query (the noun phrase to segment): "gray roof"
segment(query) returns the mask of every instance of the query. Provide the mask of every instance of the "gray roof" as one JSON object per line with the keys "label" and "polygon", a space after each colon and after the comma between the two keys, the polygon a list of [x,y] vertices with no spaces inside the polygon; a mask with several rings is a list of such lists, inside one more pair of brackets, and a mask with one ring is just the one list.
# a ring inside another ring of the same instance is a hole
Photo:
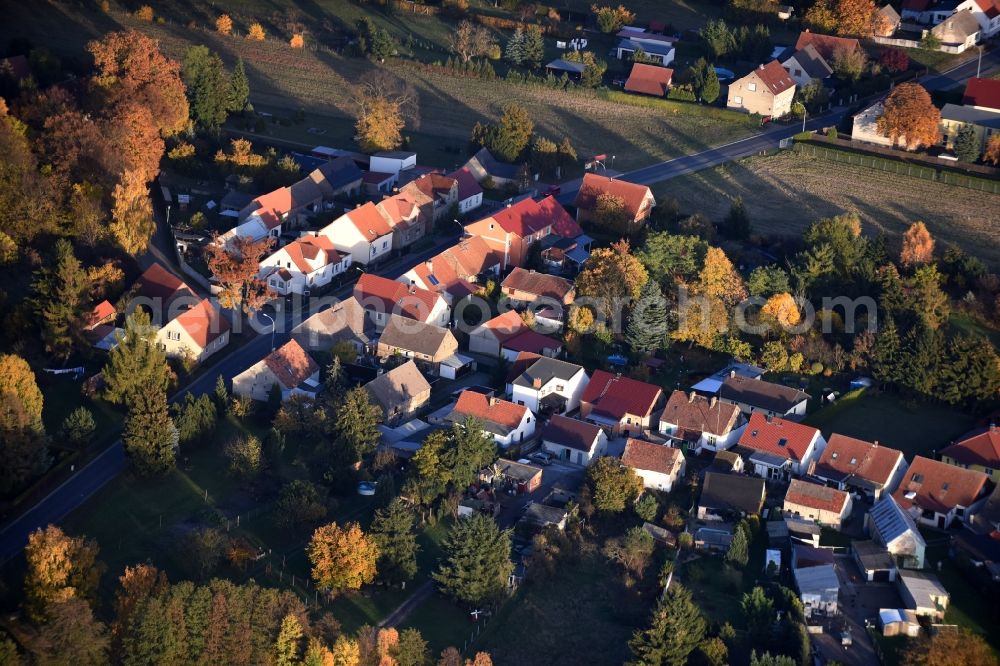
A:
{"label": "gray roof", "polygon": [[964,43],[968,37],[980,32],[980,26],[977,20],[970,10],[965,10],[954,13],[930,31],[945,44],[954,43]]}
{"label": "gray roof", "polygon": [[501,474],[515,480],[527,482],[542,474],[543,470],[538,467],[501,458],[495,463]]}
{"label": "gray roof", "polygon": [[389,319],[379,339],[379,343],[433,357],[438,353],[441,348],[449,338],[454,339],[453,333],[448,329],[418,321],[394,314],[390,314]]}
{"label": "gray roof", "polygon": [[798,64],[802,67],[803,71],[812,79],[824,79],[828,77],[832,74],[832,69],[823,57],[819,54],[814,45],[808,44],[802,49],[794,53],[793,56]]}
{"label": "gray roof", "polygon": [[483,147],[469,161],[476,160],[488,175],[501,178],[508,180],[514,180],[518,178],[519,166],[512,164],[499,161],[491,154],[487,148]]}
{"label": "gray roof", "polygon": [[304,349],[328,351],[333,344],[342,340],[348,340],[365,345],[370,344],[375,327],[370,317],[366,316],[364,308],[352,297],[311,316],[293,329],[291,335]]}
{"label": "gray roof", "polygon": [[794,570],[795,581],[801,595],[818,595],[823,602],[837,602],[839,595],[840,582],[836,573],[835,566],[831,564],[802,568],[798,568]]}
{"label": "gray roof", "polygon": [[575,74],[582,74],[585,69],[585,64],[578,62],[573,62],[560,58],[550,61],[546,66],[547,69],[552,69],[569,72]]}
{"label": "gray roof", "polygon": [[950,597],[948,592],[934,574],[911,570],[900,570],[896,578],[902,586],[906,588],[910,595],[918,605],[925,607],[935,607],[936,605],[931,596]]}
{"label": "gray roof", "polygon": [[310,178],[319,183],[326,182],[333,190],[338,189],[363,178],[363,173],[351,157],[341,156],[320,166],[310,174]]}
{"label": "gray roof", "polygon": [[891,495],[887,495],[871,508],[869,513],[873,526],[884,541],[889,544],[907,532],[911,533],[918,544],[926,545],[923,538],[911,516],[898,505]]}
{"label": "gray roof", "polygon": [[984,127],[995,129],[1000,129],[1000,111],[994,111],[949,103],[944,106],[941,111],[941,119],[964,123],[968,123]]}
{"label": "gray roof", "polygon": [[241,210],[252,202],[254,198],[252,195],[236,190],[229,190],[222,198],[220,202],[220,207],[224,210]]}
{"label": "gray roof", "polygon": [[866,570],[885,570],[894,568],[895,564],[893,558],[887,550],[870,540],[864,540],[862,541],[854,541],[851,546],[857,558]]}
{"label": "gray roof", "polygon": [[531,388],[535,379],[540,379],[543,386],[552,379],[559,378],[568,381],[583,369],[581,366],[564,361],[547,357],[542,357],[537,360],[512,383],[519,386]]}
{"label": "gray roof", "polygon": [[781,414],[786,413],[800,403],[809,399],[808,394],[798,389],[758,379],[750,379],[738,375],[724,379],[719,390],[719,397]]}
{"label": "gray roof", "polygon": [[404,160],[412,157],[416,157],[416,153],[408,151],[383,151],[374,153],[373,157],[379,157],[393,159],[399,159]]}
{"label": "gray roof", "polygon": [[412,396],[430,391],[430,385],[420,372],[415,363],[411,360],[381,375],[367,384],[365,386],[374,403],[382,407],[387,413],[400,404],[408,401]]}
{"label": "gray roof", "polygon": [[634,51],[641,49],[644,53],[667,56],[674,50],[673,44],[649,42],[645,40],[641,43],[632,39],[621,39],[616,47],[619,49]]}
{"label": "gray roof", "polygon": [[565,520],[568,512],[564,509],[550,506],[536,502],[532,502],[528,507],[525,513],[525,518],[534,523],[540,525],[558,524]]}
{"label": "gray roof", "polygon": [[740,512],[750,514],[759,513],[762,504],[765,490],[765,481],[755,477],[720,474],[710,472],[705,475],[699,506],[709,509]]}

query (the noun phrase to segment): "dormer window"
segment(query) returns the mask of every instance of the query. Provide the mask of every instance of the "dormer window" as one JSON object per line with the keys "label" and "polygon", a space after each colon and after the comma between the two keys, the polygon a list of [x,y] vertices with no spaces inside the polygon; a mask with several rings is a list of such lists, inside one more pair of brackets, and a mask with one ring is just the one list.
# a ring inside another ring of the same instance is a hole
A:
{"label": "dormer window", "polygon": [[854,457],[852,457],[850,461],[851,466],[852,465],[856,465],[857,463],[857,459]]}

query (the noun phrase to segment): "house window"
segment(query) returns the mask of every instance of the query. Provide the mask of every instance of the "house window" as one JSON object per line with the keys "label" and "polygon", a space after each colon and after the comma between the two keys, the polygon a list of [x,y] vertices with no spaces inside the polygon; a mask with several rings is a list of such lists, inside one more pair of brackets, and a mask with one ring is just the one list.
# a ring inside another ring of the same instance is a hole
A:
{"label": "house window", "polygon": [[382,245],[382,249],[386,249],[387,247],[387,241],[384,241]]}
{"label": "house window", "polygon": [[272,278],[269,282],[270,286],[274,287],[278,285],[276,285],[276,280]]}
{"label": "house window", "polygon": [[756,92],[756,83],[752,82],[748,84],[748,90],[752,92]]}
{"label": "house window", "polygon": [[742,104],[743,102],[743,100],[741,96],[735,96],[734,99],[734,103],[737,104]]}
{"label": "house window", "polygon": [[801,76],[802,72],[800,69],[796,68],[794,74],[796,77]]}
{"label": "house window", "polygon": [[558,392],[560,392],[564,391],[565,388],[564,385],[559,384],[555,386],[555,390]]}
{"label": "house window", "polygon": [[707,437],[707,441],[708,445],[714,446],[717,442],[717,437],[714,435],[708,435]]}

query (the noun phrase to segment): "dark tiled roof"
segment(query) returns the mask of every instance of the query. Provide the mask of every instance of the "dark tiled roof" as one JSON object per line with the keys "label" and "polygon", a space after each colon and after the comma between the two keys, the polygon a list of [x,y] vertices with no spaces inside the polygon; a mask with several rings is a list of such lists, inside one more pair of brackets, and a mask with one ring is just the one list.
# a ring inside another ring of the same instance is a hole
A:
{"label": "dark tiled roof", "polygon": [[541,433],[542,440],[589,453],[592,449],[601,431],[600,427],[560,415],[554,415]]}
{"label": "dark tiled roof", "polygon": [[710,473],[706,473],[699,501],[699,506],[712,510],[743,512],[749,514],[759,513],[763,502],[765,487],[764,479],[753,477]]}

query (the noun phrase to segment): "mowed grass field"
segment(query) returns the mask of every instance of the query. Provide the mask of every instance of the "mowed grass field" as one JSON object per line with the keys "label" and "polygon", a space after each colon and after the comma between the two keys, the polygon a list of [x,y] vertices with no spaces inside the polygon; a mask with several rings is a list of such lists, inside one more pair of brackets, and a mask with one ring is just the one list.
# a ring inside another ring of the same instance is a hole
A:
{"label": "mowed grass field", "polygon": [[[601,153],[616,154],[615,168],[627,170],[721,144],[750,134],[754,130],[737,115],[733,122],[705,117],[693,105],[690,113],[666,114],[603,100],[590,94],[565,92],[536,87],[456,77],[404,67],[390,59],[384,67],[413,84],[419,101],[403,133],[416,135],[424,145],[443,144],[463,161],[472,127],[476,122],[496,120],[509,103],[526,106],[535,122],[537,132],[558,140],[568,135],[581,157]],[[306,113],[308,122],[298,125],[304,132],[309,126],[328,130],[315,138],[318,145],[340,141],[338,147],[351,148],[357,83],[378,67],[365,59],[342,56],[325,49],[292,49],[283,41],[250,42],[238,36],[223,37],[210,28],[210,9],[190,16],[197,28],[181,22],[144,23],[122,12],[104,13],[75,5],[40,2],[11,6],[0,29],[0,40],[22,37],[85,65],[90,59],[83,51],[86,41],[110,30],[134,28],[154,36],[168,55],[179,60],[189,46],[203,44],[220,53],[229,66],[243,57],[251,82],[251,100],[258,109]],[[309,15],[299,12],[303,25],[338,20],[342,4],[348,14],[358,11],[352,4],[339,2],[314,9]],[[440,19],[408,16],[385,19],[404,22],[429,38],[442,39]],[[312,3],[275,3],[287,8],[290,4],[313,7]],[[216,3],[219,12],[226,3]]]}
{"label": "mowed grass field", "polygon": [[1000,243],[996,235],[1000,196],[915,178],[886,173],[861,166],[836,163],[787,151],[773,155],[751,158],[657,184],[652,190],[658,198],[672,197],[678,200],[682,213],[700,212],[720,221],[730,209],[730,197],[741,195],[751,218],[755,233],[778,236],[799,236],[816,220],[850,211],[857,211],[867,234],[887,233],[892,251],[898,251],[899,236],[913,221],[924,221],[941,248],[952,242],[996,268],[1000,265]]}

